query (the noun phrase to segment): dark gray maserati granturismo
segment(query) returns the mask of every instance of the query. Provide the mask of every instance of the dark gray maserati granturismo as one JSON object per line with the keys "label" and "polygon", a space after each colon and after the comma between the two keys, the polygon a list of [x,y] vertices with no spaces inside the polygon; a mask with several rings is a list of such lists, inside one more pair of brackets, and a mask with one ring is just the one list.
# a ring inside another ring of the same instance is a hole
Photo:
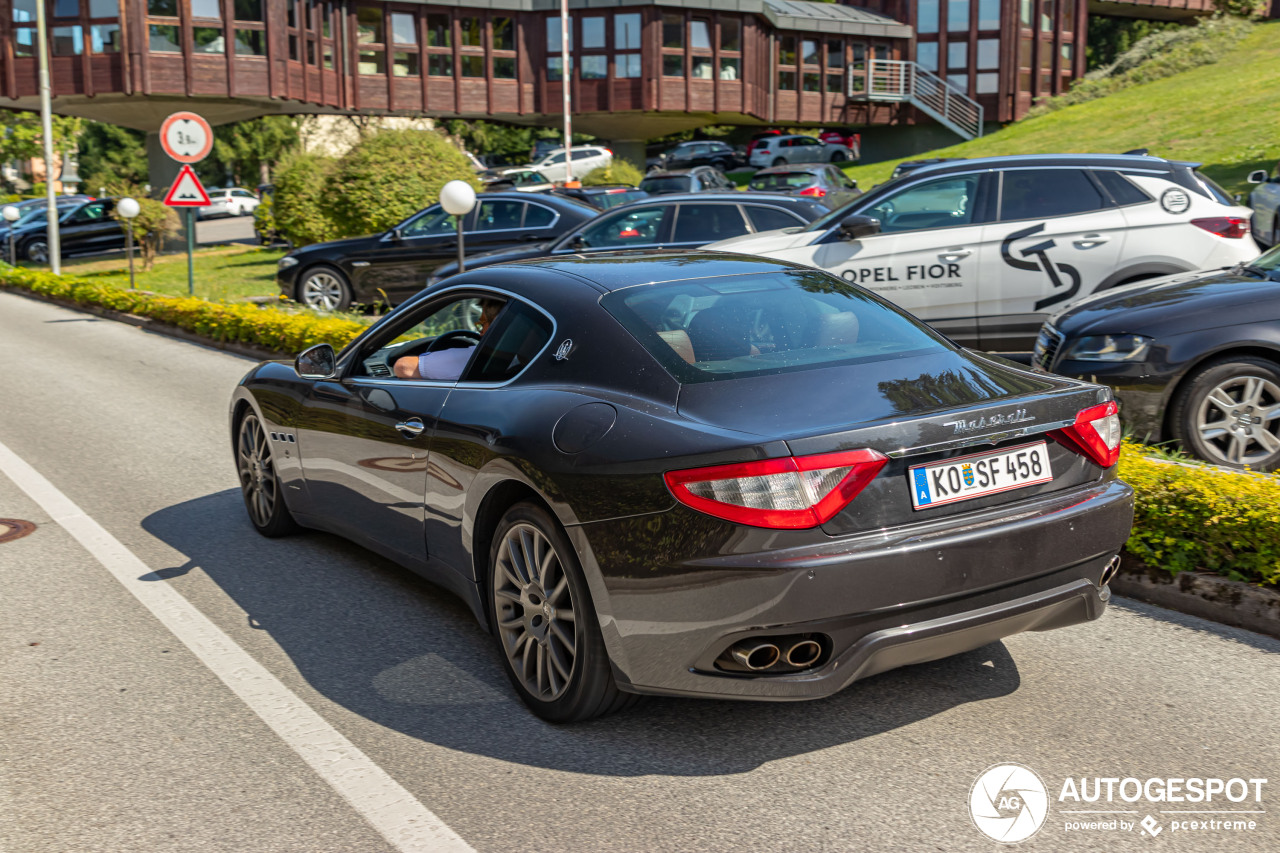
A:
{"label": "dark gray maserati granturismo", "polygon": [[495,638],[514,688],[534,713],[553,721],[583,720],[625,707],[638,694],[789,700],[823,697],[875,672],[971,650],[1014,633],[1077,624],[1100,616],[1132,518],[1132,491],[1114,475],[1121,433],[1110,391],[1095,384],[1043,374],[961,348],[876,295],[825,273],[785,262],[722,254],[637,253],[550,258],[477,269],[423,290],[341,351],[319,344],[289,363],[267,361],[247,374],[231,399],[231,438],[249,517],[260,532],[273,537],[304,527],[333,530],[460,594]]}

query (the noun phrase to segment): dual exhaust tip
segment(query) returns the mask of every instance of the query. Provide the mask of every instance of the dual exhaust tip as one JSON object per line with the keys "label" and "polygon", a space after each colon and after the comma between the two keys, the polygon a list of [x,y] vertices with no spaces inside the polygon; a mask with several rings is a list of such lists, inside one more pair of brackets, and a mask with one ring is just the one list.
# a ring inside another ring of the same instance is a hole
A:
{"label": "dual exhaust tip", "polygon": [[745,640],[735,643],[728,651],[728,657],[741,668],[753,672],[783,669],[793,671],[808,669],[817,663],[823,655],[823,645],[811,637],[795,637],[778,640]]}

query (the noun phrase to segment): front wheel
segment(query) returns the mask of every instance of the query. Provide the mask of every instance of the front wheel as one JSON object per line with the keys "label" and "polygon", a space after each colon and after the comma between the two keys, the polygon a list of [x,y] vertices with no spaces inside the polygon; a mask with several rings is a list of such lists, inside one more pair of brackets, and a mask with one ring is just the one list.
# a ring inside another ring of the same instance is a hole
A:
{"label": "front wheel", "polygon": [[260,534],[273,538],[296,532],[298,526],[284,502],[282,485],[275,469],[266,432],[256,414],[249,413],[241,420],[236,440],[236,461],[244,502],[252,524]]}
{"label": "front wheel", "polygon": [[508,510],[497,527],[489,555],[489,616],[500,646],[505,670],[517,693],[534,714],[548,721],[562,723],[586,720],[617,711],[633,703],[636,697],[621,692],[615,683],[586,582],[572,547],[559,525],[543,508],[530,503],[520,503]]}
{"label": "front wheel", "polygon": [[351,304],[353,299],[351,289],[342,273],[333,267],[325,266],[318,266],[305,271],[297,286],[297,298],[299,302],[317,310],[336,311],[346,310]]}
{"label": "front wheel", "polygon": [[40,264],[45,264],[49,262],[49,251],[47,242],[43,240],[34,240],[26,245],[24,252],[28,260]]}
{"label": "front wheel", "polygon": [[1178,394],[1173,413],[1174,433],[1186,449],[1206,461],[1226,467],[1270,471],[1280,467],[1280,366],[1265,359],[1249,356],[1238,356],[1210,363],[1194,374]]}

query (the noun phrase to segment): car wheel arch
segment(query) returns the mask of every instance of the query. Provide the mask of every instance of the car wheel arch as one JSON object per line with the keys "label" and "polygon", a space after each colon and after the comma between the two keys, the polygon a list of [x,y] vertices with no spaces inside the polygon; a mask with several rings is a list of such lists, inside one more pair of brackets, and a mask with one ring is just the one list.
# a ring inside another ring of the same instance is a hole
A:
{"label": "car wheel arch", "polygon": [[299,303],[303,303],[302,294],[302,288],[308,275],[319,268],[329,269],[337,273],[345,284],[350,294],[351,301],[353,304],[357,301],[352,274],[339,263],[325,260],[317,259],[298,270],[294,278],[293,291],[293,299]]}
{"label": "car wheel arch", "polygon": [[1180,371],[1175,381],[1168,383],[1163,398],[1160,424],[1162,440],[1168,440],[1174,437],[1175,404],[1192,378],[1200,373],[1204,367],[1214,362],[1244,357],[1259,358],[1273,363],[1280,371],[1280,345],[1272,347],[1257,343],[1244,345],[1234,342],[1228,342],[1221,346],[1201,354]]}
{"label": "car wheel arch", "polygon": [[1114,272],[1101,282],[1092,292],[1099,292],[1143,280],[1192,271],[1194,267],[1165,262],[1147,262],[1130,266]]}

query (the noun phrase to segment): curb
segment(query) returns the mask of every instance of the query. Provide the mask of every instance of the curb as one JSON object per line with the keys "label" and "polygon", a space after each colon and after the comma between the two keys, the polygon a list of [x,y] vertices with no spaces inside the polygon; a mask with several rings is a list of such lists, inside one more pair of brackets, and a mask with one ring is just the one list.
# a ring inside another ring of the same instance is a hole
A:
{"label": "curb", "polygon": [[1126,554],[1122,558],[1120,570],[1110,584],[1111,589],[1119,595],[1205,619],[1280,639],[1280,592],[1203,572],[1182,572],[1175,576],[1141,563]]}
{"label": "curb", "polygon": [[151,332],[198,345],[238,355],[258,361],[290,358],[288,354],[259,345],[232,341],[219,341],[176,326],[145,317],[90,304],[84,304],[36,293],[23,288],[0,284],[0,291],[10,293],[18,296],[117,321]]}

